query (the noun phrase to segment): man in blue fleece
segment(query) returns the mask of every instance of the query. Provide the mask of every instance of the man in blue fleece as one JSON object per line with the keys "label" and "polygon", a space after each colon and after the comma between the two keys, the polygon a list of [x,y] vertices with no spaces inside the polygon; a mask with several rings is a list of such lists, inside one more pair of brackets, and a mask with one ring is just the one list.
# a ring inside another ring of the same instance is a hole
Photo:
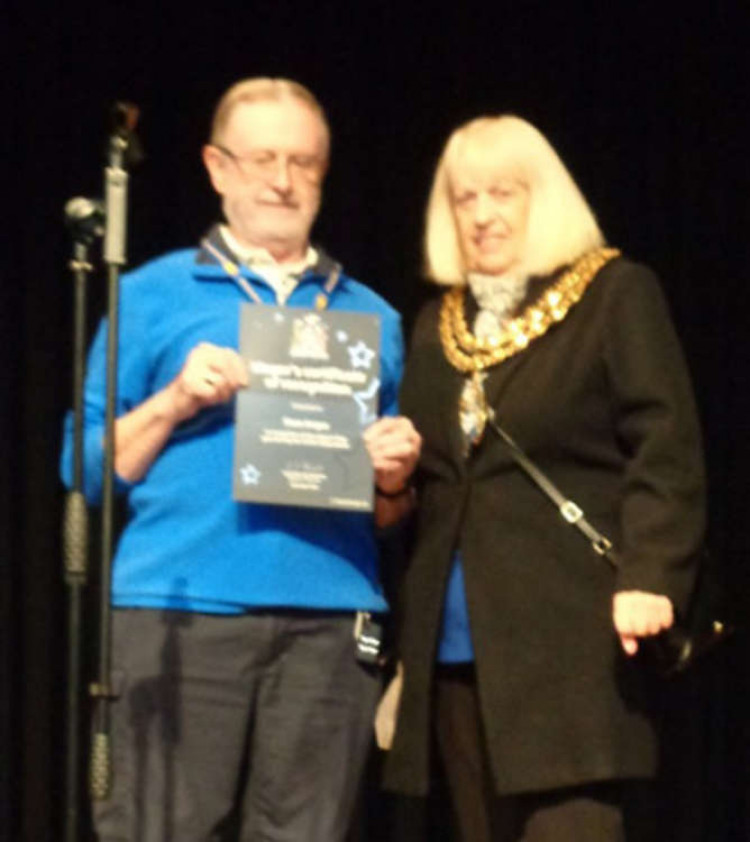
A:
{"label": "man in blue fleece", "polygon": [[[334,842],[345,836],[368,746],[379,683],[374,671],[356,660],[353,628],[357,613],[386,610],[379,580],[375,528],[395,522],[410,506],[408,482],[421,443],[410,422],[395,415],[402,360],[400,317],[381,297],[348,276],[309,239],[328,163],[329,129],[322,109],[308,89],[284,79],[251,79],[232,86],[219,101],[203,158],[213,186],[221,198],[226,222],[212,229],[199,249],[166,254],[122,278],[115,464],[118,487],[128,495],[129,519],[118,546],[113,569],[113,681],[118,698],[113,704],[114,781],[112,797],[95,807],[95,823],[102,842],[205,842],[215,838],[232,810],[241,814],[240,839],[282,842]],[[244,301],[377,314],[381,325],[381,417],[363,436],[376,473],[375,515],[236,503],[231,498],[233,422],[229,403],[237,390],[248,385],[246,367],[237,352],[239,304]],[[91,350],[86,390],[86,493],[93,500],[100,492],[104,419],[106,324],[101,325]],[[70,480],[70,430],[63,457],[63,471]]]}

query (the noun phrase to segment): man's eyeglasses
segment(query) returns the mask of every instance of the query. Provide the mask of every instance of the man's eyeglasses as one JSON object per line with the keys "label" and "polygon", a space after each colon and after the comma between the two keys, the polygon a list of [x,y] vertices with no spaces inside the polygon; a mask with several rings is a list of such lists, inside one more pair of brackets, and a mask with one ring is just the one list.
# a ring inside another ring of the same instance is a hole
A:
{"label": "man's eyeglasses", "polygon": [[322,179],[325,169],[324,161],[318,156],[299,153],[287,154],[268,149],[260,150],[241,156],[236,154],[227,148],[218,144],[210,144],[233,162],[244,176],[270,178],[277,172],[280,164],[286,166],[293,177],[298,176],[310,183],[319,183]]}

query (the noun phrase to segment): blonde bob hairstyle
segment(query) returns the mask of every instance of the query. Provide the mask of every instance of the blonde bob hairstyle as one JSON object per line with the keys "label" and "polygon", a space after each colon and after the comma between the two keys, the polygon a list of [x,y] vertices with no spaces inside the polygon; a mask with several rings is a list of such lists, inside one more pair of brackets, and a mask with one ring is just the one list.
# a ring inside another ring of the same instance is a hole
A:
{"label": "blonde bob hairstyle", "polygon": [[305,104],[318,116],[325,130],[326,147],[330,147],[330,129],[326,115],[320,103],[310,90],[298,82],[283,78],[257,77],[242,80],[234,84],[223,94],[214,111],[211,127],[210,144],[221,144],[223,134],[234,110],[239,104],[249,104],[260,101],[273,101],[278,102],[290,99],[295,99]]}
{"label": "blonde bob hairstyle", "polygon": [[451,178],[460,168],[465,155],[470,152],[473,160],[486,160],[489,165],[507,170],[509,175],[523,182],[530,192],[530,204],[520,270],[524,276],[549,274],[588,251],[604,244],[604,239],[593,213],[562,161],[545,137],[527,121],[511,114],[492,117],[480,117],[461,126],[450,136],[438,163],[427,207],[424,245],[427,276],[432,280],[443,285],[460,285],[466,282],[466,271],[453,212]]}

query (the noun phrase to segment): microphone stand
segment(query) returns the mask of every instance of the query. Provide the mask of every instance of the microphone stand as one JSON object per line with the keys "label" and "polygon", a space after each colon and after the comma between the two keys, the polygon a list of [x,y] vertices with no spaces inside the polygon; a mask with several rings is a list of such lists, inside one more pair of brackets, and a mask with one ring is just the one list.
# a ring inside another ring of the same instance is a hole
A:
{"label": "microphone stand", "polygon": [[73,253],[69,266],[74,278],[73,357],[73,462],[72,487],[66,498],[63,527],[64,576],[68,591],[68,630],[64,842],[79,842],[79,827],[81,704],[82,597],[88,574],[88,512],[84,491],[84,406],[86,294],[87,276],[94,270],[89,258],[89,248],[96,238],[105,235],[104,259],[108,266],[108,319],[107,380],[102,528],[101,577],[101,625],[99,647],[98,680],[89,686],[92,697],[96,700],[90,770],[90,794],[93,799],[106,799],[111,787],[108,702],[114,697],[110,679],[110,575],[114,529],[114,427],[116,399],[119,279],[119,267],[125,264],[125,245],[128,176],[124,166],[141,161],[142,151],[134,132],[138,111],[133,105],[118,103],[113,110],[114,129],[109,141],[108,165],[105,171],[105,202],[78,197],[70,200],[65,207],[66,222],[72,231]]}
{"label": "microphone stand", "polygon": [[105,170],[105,205],[106,223],[103,258],[107,267],[108,287],[106,390],[102,514],[99,646],[97,681],[91,685],[90,691],[95,703],[89,777],[90,793],[93,800],[106,800],[111,790],[110,701],[115,697],[111,683],[111,573],[114,539],[114,467],[115,445],[114,437],[117,390],[119,317],[119,284],[120,268],[126,264],[126,234],[128,183],[127,165],[136,163],[143,157],[134,131],[138,117],[138,109],[129,104],[117,103],[113,112],[114,129],[110,137],[108,164]]}
{"label": "microphone stand", "polygon": [[64,577],[68,594],[68,633],[66,719],[66,757],[64,835],[65,842],[77,842],[78,828],[81,698],[82,593],[87,581],[88,559],[88,514],[83,489],[83,386],[85,367],[85,322],[87,277],[94,269],[89,260],[89,248],[94,239],[102,233],[97,224],[83,220],[73,221],[68,220],[73,230],[73,255],[69,264],[74,280],[73,355],[73,483],[65,502],[63,530]]}

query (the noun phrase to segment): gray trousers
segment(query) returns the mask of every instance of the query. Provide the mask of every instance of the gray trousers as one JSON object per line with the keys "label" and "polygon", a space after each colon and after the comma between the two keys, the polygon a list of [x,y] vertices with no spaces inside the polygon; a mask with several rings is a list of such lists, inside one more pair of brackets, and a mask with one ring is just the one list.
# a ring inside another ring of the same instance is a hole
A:
{"label": "gray trousers", "polygon": [[240,842],[335,842],[345,837],[371,739],[371,724],[379,689],[379,676],[355,661],[352,614],[297,611],[267,611],[237,617],[136,609],[117,609],[113,621],[113,682],[118,698],[112,706],[114,784],[111,798],[94,806],[95,825],[101,842],[207,842],[226,838],[220,830],[234,811]]}

